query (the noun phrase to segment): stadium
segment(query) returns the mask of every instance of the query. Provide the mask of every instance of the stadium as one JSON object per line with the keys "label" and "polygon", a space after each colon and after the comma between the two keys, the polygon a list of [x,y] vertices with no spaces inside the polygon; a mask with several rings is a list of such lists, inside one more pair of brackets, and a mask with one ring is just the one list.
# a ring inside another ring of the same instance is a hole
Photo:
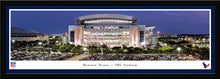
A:
{"label": "stadium", "polygon": [[158,35],[154,34],[153,35],[153,30],[155,27],[156,26],[137,25],[136,26],[137,20],[138,19],[132,16],[117,14],[94,14],[92,15],[88,15],[82,16],[75,18],[75,24],[77,25],[69,25],[69,27],[68,40],[70,44],[86,46],[99,46],[104,44],[110,47],[121,46],[125,45],[126,46],[138,47],[147,46],[152,47],[156,44]]}
{"label": "stadium", "polygon": [[14,41],[24,41],[28,42],[29,41],[34,41],[39,40],[44,41],[44,40],[48,41],[49,37],[46,35],[40,33],[36,31],[25,29],[16,27],[12,27],[11,30],[11,40]]}

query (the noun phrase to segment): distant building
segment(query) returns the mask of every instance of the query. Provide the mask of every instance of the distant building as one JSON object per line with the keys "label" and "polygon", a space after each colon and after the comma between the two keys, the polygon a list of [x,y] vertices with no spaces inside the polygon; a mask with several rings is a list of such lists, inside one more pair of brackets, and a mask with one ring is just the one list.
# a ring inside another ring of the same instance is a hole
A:
{"label": "distant building", "polygon": [[49,36],[47,35],[45,35],[35,31],[25,29],[14,27],[12,27],[11,30],[11,40],[14,41],[34,41],[38,40],[42,41],[46,40],[47,42],[49,40]]}
{"label": "distant building", "polygon": [[68,33],[66,32],[65,34],[61,36],[62,38],[62,44],[67,44],[68,42]]}
{"label": "distant building", "polygon": [[154,35],[156,34],[152,35],[146,36],[146,44],[148,48],[153,48],[155,45],[156,47],[156,45],[158,42],[158,35]]}
{"label": "distant building", "polygon": [[175,38],[179,36],[176,34],[163,34],[160,36],[165,38],[170,37],[175,37]]}
{"label": "distant building", "polygon": [[153,29],[156,27],[152,26],[150,27],[143,25],[136,25],[137,19],[132,16],[116,14],[94,14],[96,15],[91,15],[81,16],[75,19],[75,23],[78,25],[69,25],[69,42],[70,44],[88,46],[92,46],[90,45],[98,46],[104,44],[111,47],[118,46],[123,46],[121,45],[137,47],[143,46],[146,46],[147,44],[152,45],[150,44],[155,45],[152,43],[156,43],[154,41],[158,38],[153,35]]}

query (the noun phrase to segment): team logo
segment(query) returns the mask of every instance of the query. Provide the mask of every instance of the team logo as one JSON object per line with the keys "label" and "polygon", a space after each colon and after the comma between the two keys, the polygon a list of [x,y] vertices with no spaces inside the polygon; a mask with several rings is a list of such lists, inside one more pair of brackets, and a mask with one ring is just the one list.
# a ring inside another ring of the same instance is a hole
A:
{"label": "team logo", "polygon": [[11,67],[16,67],[16,62],[11,62]]}
{"label": "team logo", "polygon": [[203,62],[204,69],[205,68],[206,68],[211,65],[209,64],[205,64],[205,62]]}

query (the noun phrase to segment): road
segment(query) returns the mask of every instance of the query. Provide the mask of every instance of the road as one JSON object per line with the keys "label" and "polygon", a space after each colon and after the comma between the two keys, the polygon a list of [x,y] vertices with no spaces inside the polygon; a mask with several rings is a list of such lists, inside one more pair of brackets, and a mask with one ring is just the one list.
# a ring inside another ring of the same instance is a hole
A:
{"label": "road", "polygon": [[63,61],[77,61],[81,59],[89,56],[88,54],[80,54],[80,55],[69,58]]}

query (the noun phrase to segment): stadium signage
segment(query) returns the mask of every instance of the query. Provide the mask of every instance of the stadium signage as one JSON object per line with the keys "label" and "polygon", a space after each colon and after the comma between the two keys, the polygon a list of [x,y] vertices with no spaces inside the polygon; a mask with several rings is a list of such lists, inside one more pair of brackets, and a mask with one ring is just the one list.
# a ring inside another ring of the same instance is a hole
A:
{"label": "stadium signage", "polygon": [[94,26],[93,29],[119,29],[119,26],[105,26],[99,25],[101,26]]}

